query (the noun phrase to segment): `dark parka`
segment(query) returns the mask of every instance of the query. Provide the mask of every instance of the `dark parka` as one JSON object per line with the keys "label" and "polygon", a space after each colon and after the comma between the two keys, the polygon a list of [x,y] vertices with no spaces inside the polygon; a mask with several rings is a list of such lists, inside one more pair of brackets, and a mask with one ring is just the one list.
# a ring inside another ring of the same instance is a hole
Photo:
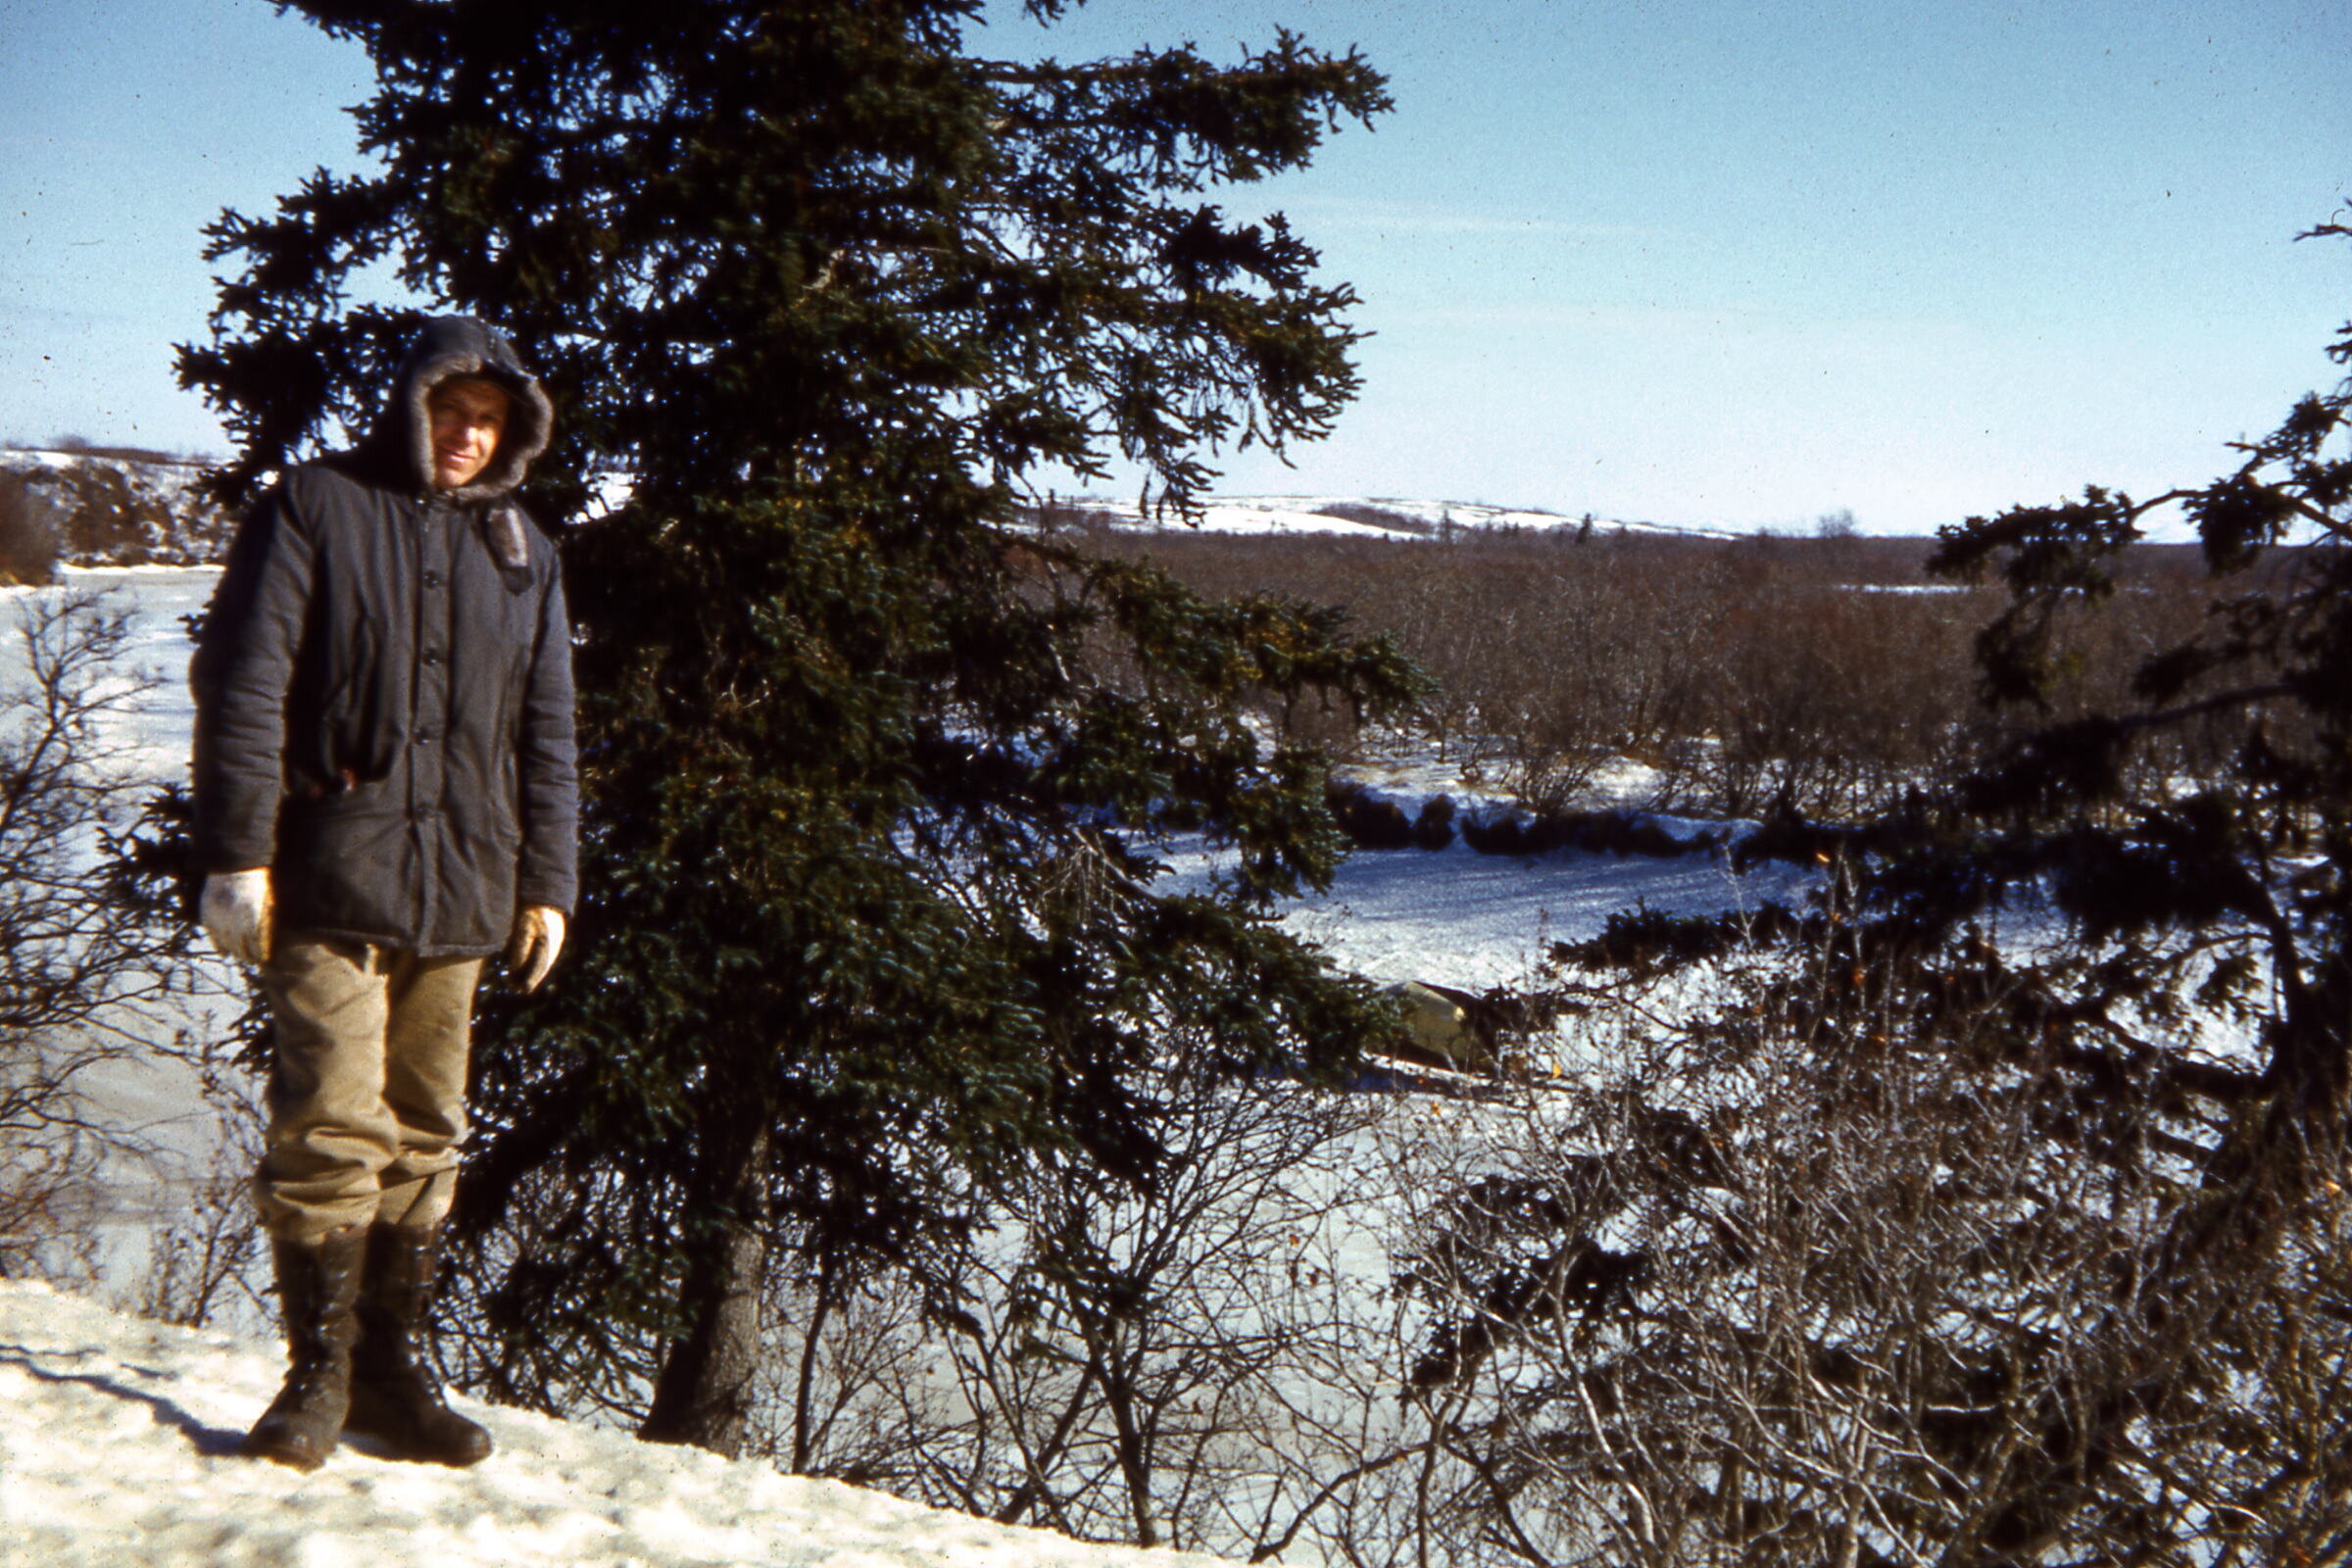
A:
{"label": "dark parka", "polygon": [[[279,928],[377,944],[423,956],[485,956],[505,946],[518,904],[571,910],[576,891],[576,781],[568,627],[554,547],[510,497],[546,442],[552,414],[545,394],[501,333],[469,319],[442,318],[424,327],[368,440],[355,453],[292,468],[242,521],[201,632],[191,677],[196,698],[195,842],[201,873],[270,866]],[[509,424],[488,466],[466,487],[434,491],[427,397],[452,377],[490,378],[511,394]]]}

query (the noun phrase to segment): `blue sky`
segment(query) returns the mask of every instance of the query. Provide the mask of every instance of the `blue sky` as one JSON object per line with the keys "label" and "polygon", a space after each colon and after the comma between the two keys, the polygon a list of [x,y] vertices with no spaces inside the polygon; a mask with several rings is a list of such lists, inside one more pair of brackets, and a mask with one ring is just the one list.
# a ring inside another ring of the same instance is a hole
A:
{"label": "blue sky", "polygon": [[[1334,137],[1310,172],[1220,197],[1230,210],[1284,210],[1363,297],[1365,394],[1330,441],[1293,453],[1295,468],[1238,454],[1221,488],[1473,500],[1658,521],[1788,527],[1845,507],[1871,531],[1909,531],[2100,482],[2145,492],[2219,470],[2230,440],[2269,428],[2298,393],[2337,379],[2322,348],[2352,312],[2352,245],[2293,238],[2352,203],[2352,0],[2252,0],[2236,4],[1778,4],[1543,0],[1095,0],[1050,32],[1007,16],[981,46],[1076,58],[1189,37],[1225,59],[1288,26],[1326,48],[1354,44],[1391,76],[1396,113]],[[221,448],[218,424],[171,380],[170,343],[202,334],[211,293],[198,231],[224,205],[259,211],[315,166],[352,167],[348,105],[368,94],[367,61],[258,0],[0,0],[0,438],[40,440],[62,432],[176,448]]]}

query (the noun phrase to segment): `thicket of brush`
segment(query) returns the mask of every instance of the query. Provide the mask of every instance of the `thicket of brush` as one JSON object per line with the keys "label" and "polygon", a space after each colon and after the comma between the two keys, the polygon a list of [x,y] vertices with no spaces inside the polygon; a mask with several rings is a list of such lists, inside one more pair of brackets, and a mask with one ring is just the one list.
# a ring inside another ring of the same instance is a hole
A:
{"label": "thicket of brush", "polygon": [[[1121,533],[1078,519],[1091,549],[1149,556],[1211,598],[1276,593],[1348,609],[1361,631],[1389,633],[1436,684],[1418,719],[1442,753],[1544,816],[1594,805],[1595,778],[1620,758],[1649,765],[1647,809],[1850,821],[1900,808],[1910,795],[1991,755],[2014,726],[1980,704],[1971,647],[2005,600],[1996,590],[1935,582],[1924,571],[1931,540],[1764,536],[1730,541],[1569,526],[1554,533],[1453,530],[1442,537],[1256,536],[1180,532]],[[2191,635],[2206,612],[2207,584],[2193,549],[2142,545],[2128,555],[2108,602],[2061,630],[2071,678],[2053,716],[2104,710],[2127,699],[2134,667],[2154,651]],[[2214,777],[2229,763],[2228,738],[2215,726],[2191,726],[2131,760],[2141,784],[2173,790]],[[1295,705],[1277,718],[1347,753],[1370,742],[1343,705]]]}

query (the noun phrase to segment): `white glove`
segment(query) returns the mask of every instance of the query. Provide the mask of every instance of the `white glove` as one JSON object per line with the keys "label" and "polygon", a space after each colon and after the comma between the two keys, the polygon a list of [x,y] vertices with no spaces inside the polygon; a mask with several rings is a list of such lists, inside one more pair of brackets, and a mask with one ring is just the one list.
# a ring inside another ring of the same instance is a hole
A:
{"label": "white glove", "polygon": [[566,931],[566,918],[561,910],[543,906],[523,906],[516,913],[506,956],[510,970],[520,971],[519,990],[526,994],[534,991],[545,980],[563,947]]}
{"label": "white glove", "polygon": [[268,868],[209,874],[200,897],[199,919],[211,941],[221,954],[235,960],[257,965],[269,961],[272,949],[273,900]]}

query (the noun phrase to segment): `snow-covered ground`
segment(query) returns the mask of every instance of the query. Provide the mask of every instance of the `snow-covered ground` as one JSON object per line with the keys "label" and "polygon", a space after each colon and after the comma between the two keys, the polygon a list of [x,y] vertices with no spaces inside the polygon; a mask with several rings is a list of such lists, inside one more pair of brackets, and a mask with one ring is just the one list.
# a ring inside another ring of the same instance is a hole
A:
{"label": "snow-covered ground", "polygon": [[1285,916],[1292,927],[1323,948],[1342,966],[1382,981],[1421,980],[1475,991],[1526,977],[1549,943],[1594,935],[1615,910],[1637,906],[1693,912],[1788,898],[1799,880],[1792,869],[1775,864],[1736,877],[1718,856],[1704,853],[1664,859],[1573,851],[1524,858],[1481,855],[1459,841],[1443,851],[1359,851],[1347,861],[1329,894],[1300,901]]}
{"label": "snow-covered ground", "polygon": [[374,1564],[442,1568],[652,1568],[706,1563],[750,1568],[1144,1568],[1211,1559],[1093,1544],[936,1511],[839,1483],[786,1477],[760,1460],[737,1461],[459,1398],[457,1402],[491,1431],[499,1451],[468,1472],[385,1460],[348,1444],[312,1475],[235,1456],[241,1432],[276,1390],[283,1364],[265,1345],[121,1316],[38,1283],[0,1280],[0,1564],[8,1568],[361,1568]]}

